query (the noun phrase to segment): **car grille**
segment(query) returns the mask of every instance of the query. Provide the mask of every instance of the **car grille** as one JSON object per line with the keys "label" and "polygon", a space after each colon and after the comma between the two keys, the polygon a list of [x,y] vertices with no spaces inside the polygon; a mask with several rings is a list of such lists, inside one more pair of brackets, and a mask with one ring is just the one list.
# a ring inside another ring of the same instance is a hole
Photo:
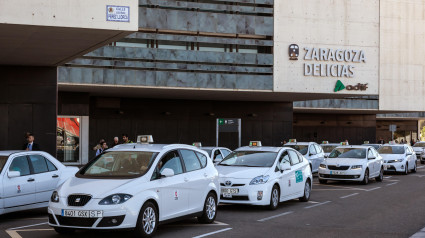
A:
{"label": "car grille", "polygon": [[343,179],[358,179],[359,177],[359,175],[334,175],[324,174],[319,175],[324,178],[328,178]]}
{"label": "car grille", "polygon": [[230,200],[235,201],[235,200],[244,201],[249,201],[249,197],[247,196],[233,195],[235,196],[233,196],[230,198],[225,198],[222,196],[219,198],[224,201],[226,200]]}
{"label": "car grille", "polygon": [[[245,186],[245,184],[232,184],[231,187],[234,187]],[[229,187],[224,184],[224,183],[220,183],[220,185],[224,187]]]}
{"label": "car grille", "polygon": [[56,216],[57,219],[59,223],[59,225],[68,226],[89,227],[92,227],[98,218],[80,218],[70,217]]}
{"label": "car grille", "polygon": [[331,170],[347,170],[351,167],[349,166],[340,166],[338,167],[334,165],[328,165],[328,169]]}
{"label": "car grille", "polygon": [[76,206],[80,207],[86,205],[91,199],[92,198],[91,195],[73,194],[68,196],[68,205],[71,206]]}

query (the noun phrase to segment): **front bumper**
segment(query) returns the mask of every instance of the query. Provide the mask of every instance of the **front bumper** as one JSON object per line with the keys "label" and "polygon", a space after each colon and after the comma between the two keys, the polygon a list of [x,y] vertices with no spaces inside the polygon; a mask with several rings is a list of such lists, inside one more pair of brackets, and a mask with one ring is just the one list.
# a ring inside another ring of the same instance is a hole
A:
{"label": "front bumper", "polygon": [[[235,188],[239,189],[239,194],[233,194],[232,197],[224,197],[222,192],[220,199],[220,203],[227,204],[236,204],[259,205],[269,205],[270,203],[271,192],[272,184],[267,182],[266,184],[254,185],[246,185],[239,187],[229,187],[223,186],[220,188]],[[263,192],[260,200],[259,193]]]}
{"label": "front bumper", "polygon": [[405,162],[397,162],[395,163],[384,163],[384,171],[387,172],[404,172],[405,170]]}
{"label": "front bumper", "polygon": [[[79,229],[95,229],[99,230],[116,229],[134,229],[136,226],[139,213],[139,209],[130,209],[127,204],[111,205],[98,205],[99,199],[93,199],[89,203],[84,206],[80,207],[69,206],[63,202],[55,203],[50,202],[48,209],[49,220],[48,224],[53,227],[63,227]],[[62,209],[70,210],[85,211],[89,210],[92,211],[103,211],[103,217],[99,218],[78,218],[62,216]],[[67,200],[64,197],[62,201]]]}
{"label": "front bumper", "polygon": [[351,170],[353,169],[343,170],[331,170],[323,168],[319,168],[319,179],[324,180],[331,180],[352,181],[362,181],[364,176],[363,169],[359,169]]}

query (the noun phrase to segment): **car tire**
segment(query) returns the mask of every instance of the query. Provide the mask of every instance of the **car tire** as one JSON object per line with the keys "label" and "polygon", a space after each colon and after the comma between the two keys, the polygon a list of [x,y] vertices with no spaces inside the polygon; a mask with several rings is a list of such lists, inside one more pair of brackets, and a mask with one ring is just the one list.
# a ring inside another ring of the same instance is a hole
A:
{"label": "car tire", "polygon": [[216,217],[217,213],[217,198],[215,194],[211,192],[207,195],[207,196],[205,200],[203,212],[201,216],[197,218],[199,222],[205,224],[209,224],[213,223]]}
{"label": "car tire", "polygon": [[157,229],[158,225],[158,218],[159,220],[157,208],[152,202],[148,201],[142,207],[138,218],[136,227],[134,231],[135,236],[138,237],[142,237],[146,238],[149,237],[153,237]]}
{"label": "car tire", "polygon": [[328,181],[326,180],[319,179],[319,183],[322,184],[327,184]]}
{"label": "car tire", "polygon": [[382,182],[383,180],[384,169],[381,167],[380,173],[378,177],[377,177],[374,179],[378,182]]}
{"label": "car tire", "polygon": [[310,179],[307,179],[305,183],[304,189],[304,193],[303,197],[301,197],[300,196],[299,201],[304,202],[308,202],[310,198],[311,192],[311,184]]}
{"label": "car tire", "polygon": [[406,163],[405,166],[405,171],[401,173],[404,175],[408,175],[409,170],[408,169],[408,163]]}
{"label": "car tire", "polygon": [[363,181],[361,182],[363,185],[367,185],[369,182],[369,172],[368,167],[365,172]]}
{"label": "car tire", "polygon": [[63,227],[54,227],[54,229],[57,233],[62,234],[71,234],[75,232],[75,229]]}
{"label": "car tire", "polygon": [[278,186],[276,185],[274,185],[271,192],[270,203],[271,204],[267,207],[271,210],[274,210],[278,208],[280,197],[280,191]]}
{"label": "car tire", "polygon": [[415,160],[414,167],[411,171],[412,173],[416,173],[417,171],[417,165]]}

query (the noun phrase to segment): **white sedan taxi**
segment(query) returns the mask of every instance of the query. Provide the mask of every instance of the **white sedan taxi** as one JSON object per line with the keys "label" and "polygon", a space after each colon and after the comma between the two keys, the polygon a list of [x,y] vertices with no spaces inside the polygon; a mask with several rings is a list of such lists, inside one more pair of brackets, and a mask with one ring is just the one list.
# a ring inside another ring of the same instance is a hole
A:
{"label": "white sedan taxi", "polygon": [[328,143],[328,141],[323,141],[320,145],[324,152],[325,158],[329,157],[329,155],[332,151],[332,150],[341,145],[340,143]]}
{"label": "white sedan taxi", "polygon": [[325,154],[322,148],[317,143],[313,142],[296,142],[296,140],[292,139],[291,138],[290,142],[285,144],[284,147],[288,147],[292,148],[296,150],[304,156],[310,163],[312,172],[317,174],[319,166],[323,161],[325,158]]}
{"label": "white sedan taxi", "polygon": [[344,180],[359,181],[366,185],[369,183],[369,179],[374,178],[379,182],[383,182],[383,175],[384,171],[382,158],[376,150],[371,146],[341,146],[334,149],[326,160],[320,165],[319,172],[319,183],[325,183],[329,180]]}
{"label": "white sedan taxi", "polygon": [[223,157],[224,158],[232,152],[230,149],[223,147],[204,146],[199,142],[195,142],[194,141],[193,146],[199,147],[198,148],[207,152],[212,160],[213,160],[214,164],[217,164],[222,161]]}
{"label": "white sedan taxi", "polygon": [[421,164],[425,164],[425,141],[418,141],[420,142],[416,142],[413,146],[414,151],[417,157],[420,161]]}
{"label": "white sedan taxi", "polygon": [[416,155],[413,150],[409,145],[404,144],[398,145],[400,144],[385,144],[378,150],[379,154],[383,157],[384,161],[384,172],[400,172],[407,175],[409,171],[416,172],[417,168],[416,161]]}
{"label": "white sedan taxi", "polygon": [[[136,143],[118,145],[96,157],[78,172],[75,177],[67,181],[52,194],[48,210],[49,216],[49,224],[59,233],[71,233],[78,229],[105,230],[130,229],[139,237],[151,237],[156,231],[159,223],[189,216],[197,217],[200,223],[211,223],[215,220],[217,213],[217,205],[220,194],[219,188],[218,173],[206,152],[189,145],[168,145]],[[151,137],[139,136],[138,141],[152,141]]]}
{"label": "white sedan taxi", "polygon": [[0,215],[6,213],[43,207],[47,207],[52,193],[56,188],[66,180],[74,175],[79,169],[75,167],[67,167],[46,152],[36,151],[0,151]]}
{"label": "white sedan taxi", "polygon": [[250,144],[255,146],[250,146],[242,147],[237,149],[225,158],[216,167],[219,173],[221,189],[221,194],[220,203],[258,205],[267,206],[272,210],[277,208],[280,202],[297,198],[301,201],[308,201],[310,197],[312,186],[312,175],[308,161],[302,155],[292,148],[272,147],[262,147],[260,142],[251,142]]}

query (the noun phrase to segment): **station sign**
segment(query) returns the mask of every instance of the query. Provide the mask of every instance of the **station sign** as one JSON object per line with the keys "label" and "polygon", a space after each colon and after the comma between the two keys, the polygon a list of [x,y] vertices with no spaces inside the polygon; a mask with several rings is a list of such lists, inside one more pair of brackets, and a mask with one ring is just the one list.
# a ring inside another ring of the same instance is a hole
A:
{"label": "station sign", "polygon": [[107,21],[124,22],[130,22],[130,7],[128,6],[121,6],[107,5],[106,10],[106,19]]}
{"label": "station sign", "polygon": [[241,119],[235,118],[220,118],[218,119],[219,131],[222,132],[238,132],[239,128],[239,120]]}

